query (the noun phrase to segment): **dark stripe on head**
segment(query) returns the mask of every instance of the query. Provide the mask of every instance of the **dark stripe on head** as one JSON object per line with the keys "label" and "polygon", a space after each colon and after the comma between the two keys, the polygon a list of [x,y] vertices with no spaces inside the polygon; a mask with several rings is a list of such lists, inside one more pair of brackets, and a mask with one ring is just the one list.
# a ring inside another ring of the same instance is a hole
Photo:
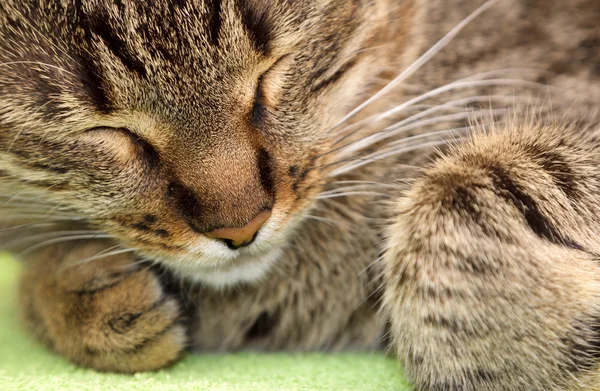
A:
{"label": "dark stripe on head", "polygon": [[272,38],[271,33],[271,27],[268,19],[269,7],[269,1],[264,1],[236,0],[236,6],[241,18],[241,21],[255,50],[264,55],[268,55],[270,48],[270,42]]}
{"label": "dark stripe on head", "polygon": [[214,46],[218,46],[219,35],[221,30],[222,21],[221,16],[221,0],[208,0],[207,2],[209,17],[208,24],[207,28],[210,41]]}
{"label": "dark stripe on head", "polygon": [[81,83],[86,92],[86,96],[91,100],[91,102],[100,113],[109,114],[114,108],[110,99],[109,94],[104,81],[103,72],[100,66],[95,61],[89,53],[86,52],[79,56],[79,64],[81,65],[78,73]]}
{"label": "dark stripe on head", "polygon": [[[47,74],[54,77],[51,79],[45,78],[43,73],[40,72],[30,79],[32,85],[35,89],[35,96],[33,93],[31,97],[33,101],[34,101],[38,111],[45,116],[48,120],[53,121],[58,117],[69,113],[69,109],[63,105],[63,101],[60,99],[62,91],[61,87],[59,84],[61,79],[59,75],[55,75],[53,71]],[[54,84],[55,80],[57,84]]]}
{"label": "dark stripe on head", "polygon": [[108,17],[102,13],[100,13],[91,18],[86,18],[89,30],[91,32],[98,36],[113,55],[119,59],[128,70],[139,75],[141,78],[147,78],[147,73],[143,62],[134,56],[125,43],[108,22]]}

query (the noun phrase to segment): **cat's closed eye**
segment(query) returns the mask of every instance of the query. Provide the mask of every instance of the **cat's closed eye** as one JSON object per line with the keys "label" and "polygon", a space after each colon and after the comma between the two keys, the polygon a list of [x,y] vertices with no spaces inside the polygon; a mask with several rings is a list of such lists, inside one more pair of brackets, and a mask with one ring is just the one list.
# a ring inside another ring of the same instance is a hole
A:
{"label": "cat's closed eye", "polygon": [[84,142],[91,143],[104,153],[113,154],[120,161],[126,164],[138,160],[142,161],[150,168],[157,167],[160,162],[160,155],[153,145],[152,145],[142,137],[138,135],[126,128],[98,127],[86,130],[80,135],[80,139]]}
{"label": "cat's closed eye", "polygon": [[277,94],[284,93],[281,89],[281,84],[285,82],[285,71],[290,65],[293,55],[284,55],[279,58],[265,71],[261,73],[257,80],[254,101],[251,116],[251,123],[259,127],[265,120],[269,109],[275,105],[277,101]]}

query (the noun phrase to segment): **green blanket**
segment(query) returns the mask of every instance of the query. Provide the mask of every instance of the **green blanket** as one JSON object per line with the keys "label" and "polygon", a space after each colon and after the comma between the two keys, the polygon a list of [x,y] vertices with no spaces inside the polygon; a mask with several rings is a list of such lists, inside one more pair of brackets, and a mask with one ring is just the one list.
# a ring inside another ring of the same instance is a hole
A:
{"label": "green blanket", "polygon": [[19,265],[8,257],[0,255],[0,390],[52,391],[57,390],[138,390],[142,391],[195,390],[242,390],[246,391],[293,390],[354,390],[358,391],[381,390],[406,391],[410,389],[402,378],[400,368],[394,360],[378,354],[241,354],[219,355],[191,355],[170,369],[155,373],[147,373],[132,375],[108,375],[78,368],[47,350],[29,337],[20,326],[15,307],[15,283],[19,270]]}

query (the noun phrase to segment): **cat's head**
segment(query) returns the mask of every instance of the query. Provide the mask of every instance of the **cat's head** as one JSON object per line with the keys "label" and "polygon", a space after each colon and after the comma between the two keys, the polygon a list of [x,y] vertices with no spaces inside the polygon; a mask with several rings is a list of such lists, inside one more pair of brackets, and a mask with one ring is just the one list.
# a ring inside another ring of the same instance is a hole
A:
{"label": "cat's head", "polygon": [[47,1],[9,0],[0,5],[0,166],[3,178],[2,193],[11,197],[18,188],[40,201],[51,201],[94,224],[146,256],[160,261],[182,274],[210,281],[212,274],[225,273],[225,282],[255,279],[270,265],[325,180],[332,142],[331,129],[359,101],[371,77],[377,73],[377,32],[383,20],[381,4],[349,0],[175,0],[168,1],[116,0]]}

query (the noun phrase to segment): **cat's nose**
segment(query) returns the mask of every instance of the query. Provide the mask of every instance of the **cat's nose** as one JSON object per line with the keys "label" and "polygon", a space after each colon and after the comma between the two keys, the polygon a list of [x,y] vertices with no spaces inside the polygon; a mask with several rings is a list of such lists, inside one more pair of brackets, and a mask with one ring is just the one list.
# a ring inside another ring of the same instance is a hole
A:
{"label": "cat's nose", "polygon": [[222,240],[226,244],[228,248],[235,250],[241,247],[249,246],[254,240],[259,230],[267,221],[271,216],[272,212],[270,211],[263,211],[255,217],[247,224],[240,228],[219,228],[204,234],[211,238]]}

